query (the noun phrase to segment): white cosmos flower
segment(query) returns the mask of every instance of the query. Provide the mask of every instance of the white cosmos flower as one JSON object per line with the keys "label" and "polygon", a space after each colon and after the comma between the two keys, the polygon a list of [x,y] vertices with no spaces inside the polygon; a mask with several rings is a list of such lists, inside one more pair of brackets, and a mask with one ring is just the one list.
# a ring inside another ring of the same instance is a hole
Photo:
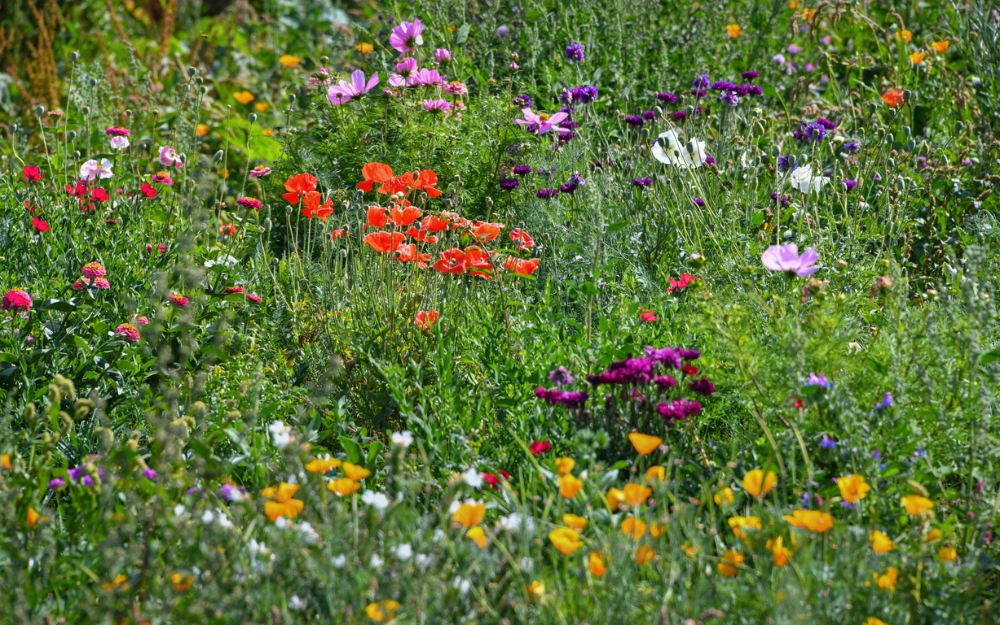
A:
{"label": "white cosmos flower", "polygon": [[384,493],[379,492],[377,493],[370,490],[365,490],[361,498],[362,502],[375,508],[380,511],[388,507],[390,501]]}
{"label": "white cosmos flower", "polygon": [[828,182],[824,176],[813,176],[812,164],[808,164],[794,169],[788,177],[788,181],[791,186],[802,193],[808,194],[811,190],[818,192]]}
{"label": "white cosmos flower", "polygon": [[681,143],[677,130],[672,129],[660,134],[651,151],[655,159],[663,163],[683,168],[694,168],[702,166],[707,155],[705,151],[706,143],[694,137],[690,143],[693,150],[689,153],[686,145]]}
{"label": "white cosmos flower", "polygon": [[400,432],[393,432],[391,435],[391,441],[393,445],[406,449],[413,443],[414,439],[411,431],[407,430]]}

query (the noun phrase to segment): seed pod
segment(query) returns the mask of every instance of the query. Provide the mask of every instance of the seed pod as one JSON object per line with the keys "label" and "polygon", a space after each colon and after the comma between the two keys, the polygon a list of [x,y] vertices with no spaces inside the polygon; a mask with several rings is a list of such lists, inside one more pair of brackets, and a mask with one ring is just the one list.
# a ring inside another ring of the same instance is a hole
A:
{"label": "seed pod", "polygon": [[18,130],[18,125],[16,124],[11,124],[10,127],[12,132],[16,133]]}
{"label": "seed pod", "polygon": [[295,101],[296,99],[296,94],[294,93],[290,93],[288,96],[289,100],[291,101]]}
{"label": "seed pod", "polygon": [[904,134],[904,136],[909,137],[911,136],[911,129],[909,126],[905,126],[903,130]]}
{"label": "seed pod", "polygon": [[257,118],[257,117],[256,113],[252,113],[248,114],[248,121],[252,124],[256,122]]}
{"label": "seed pod", "polygon": [[82,110],[82,113],[86,116],[90,114],[90,107],[88,106],[83,106],[81,110]]}
{"label": "seed pod", "polygon": [[89,86],[92,87],[96,86],[97,82],[98,81],[94,78],[90,78],[88,81]]}
{"label": "seed pod", "polygon": [[69,131],[67,134],[67,138],[69,141],[73,141],[76,139],[77,133],[74,131]]}
{"label": "seed pod", "polygon": [[223,159],[224,155],[224,151],[220,149],[214,154],[213,159],[213,164],[220,162]]}
{"label": "seed pod", "polygon": [[197,72],[196,68],[190,66],[187,70],[189,76],[193,77]]}
{"label": "seed pod", "polygon": [[41,117],[45,112],[45,107],[40,105],[35,108],[36,117]]}
{"label": "seed pod", "polygon": [[72,51],[69,56],[71,62],[74,63],[78,60],[79,56],[79,53],[75,51]]}

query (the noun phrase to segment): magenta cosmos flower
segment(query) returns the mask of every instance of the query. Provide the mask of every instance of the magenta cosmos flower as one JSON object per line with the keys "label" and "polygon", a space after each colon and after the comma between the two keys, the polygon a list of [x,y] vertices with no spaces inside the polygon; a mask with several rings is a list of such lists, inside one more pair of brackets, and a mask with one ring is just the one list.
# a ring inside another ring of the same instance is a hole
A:
{"label": "magenta cosmos flower", "polygon": [[332,105],[340,105],[345,104],[362,97],[373,88],[379,84],[378,74],[375,72],[366,84],[364,72],[360,70],[356,70],[351,75],[351,83],[342,80],[336,85],[331,86],[328,90],[328,99]]}
{"label": "magenta cosmos flower", "polygon": [[521,110],[525,119],[521,119],[515,120],[515,123],[523,125],[535,125],[537,128],[536,132],[540,135],[548,132],[551,130],[560,133],[566,133],[571,131],[557,126],[569,116],[564,112],[558,112],[550,116],[544,113],[535,113],[529,108],[525,108]]}
{"label": "magenta cosmos flower", "polygon": [[797,245],[793,243],[781,246],[771,246],[763,253],[761,259],[764,266],[771,271],[778,271],[805,277],[812,275],[819,268],[814,265],[819,257],[814,247],[799,256]]}
{"label": "magenta cosmos flower", "polygon": [[423,100],[422,103],[424,106],[426,112],[433,112],[435,113],[442,112],[452,109],[451,104],[447,101],[443,99],[439,99],[435,100]]}
{"label": "magenta cosmos flower", "polygon": [[406,54],[411,52],[418,46],[423,44],[422,34],[423,26],[417,18],[412,23],[408,22],[403,22],[398,26],[394,28],[390,37],[390,45],[402,54]]}

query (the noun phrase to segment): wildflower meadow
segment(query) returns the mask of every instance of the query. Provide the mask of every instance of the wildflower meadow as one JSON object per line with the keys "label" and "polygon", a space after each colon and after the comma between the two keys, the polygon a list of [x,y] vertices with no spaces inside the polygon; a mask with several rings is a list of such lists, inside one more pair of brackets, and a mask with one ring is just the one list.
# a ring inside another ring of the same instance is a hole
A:
{"label": "wildflower meadow", "polygon": [[391,3],[327,0],[11,0],[0,12],[0,623],[37,624],[715,624],[984,625],[1000,622],[1000,329],[996,304],[1000,236],[1000,8],[984,0],[902,1],[442,0]]}

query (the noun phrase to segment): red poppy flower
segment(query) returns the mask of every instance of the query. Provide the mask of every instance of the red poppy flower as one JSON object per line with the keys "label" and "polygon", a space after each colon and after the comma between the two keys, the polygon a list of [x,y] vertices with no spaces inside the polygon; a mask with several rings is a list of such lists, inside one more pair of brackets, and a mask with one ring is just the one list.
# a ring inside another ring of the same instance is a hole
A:
{"label": "red poppy flower", "polygon": [[332,239],[336,239],[345,236],[345,231],[341,229],[336,229],[331,233],[331,237]]}
{"label": "red poppy flower", "polygon": [[497,475],[484,472],[481,475],[484,482],[490,486],[497,491],[499,483],[499,479]]}
{"label": "red poppy flower", "polygon": [[640,314],[640,320],[649,323],[656,322],[658,319],[652,311],[644,308],[640,308],[640,311],[642,311],[642,314]]}
{"label": "red poppy flower", "polygon": [[291,177],[283,184],[288,193],[282,194],[282,197],[292,205],[298,204],[300,197],[308,193],[315,191],[317,186],[317,180],[315,176],[307,173],[302,173]]}
{"label": "red poppy flower", "polygon": [[438,180],[437,174],[431,170],[420,170],[417,174],[413,183],[413,188],[417,190],[421,190],[427,193],[430,198],[435,198],[442,194],[436,187]]}
{"label": "red poppy flower", "polygon": [[75,186],[67,184],[66,188],[67,192],[69,192],[71,196],[79,198],[83,198],[86,192],[86,188],[82,182],[78,181]]}
{"label": "red poppy flower", "polygon": [[453,248],[439,253],[440,260],[434,263],[433,268],[440,273],[456,274],[457,275],[466,273],[466,255],[460,248]]}
{"label": "red poppy flower", "polygon": [[101,203],[106,201],[110,199],[110,196],[105,192],[103,188],[96,188],[91,191],[91,200]]}
{"label": "red poppy flower", "polygon": [[140,190],[143,196],[150,199],[154,199],[157,195],[157,191],[152,185],[148,183],[144,183]]}
{"label": "red poppy flower", "polygon": [[369,227],[381,228],[386,226],[387,220],[387,216],[384,208],[376,206],[369,206],[367,213],[367,219],[366,228]]}
{"label": "red poppy flower", "polygon": [[547,441],[533,441],[529,448],[531,452],[536,456],[538,456],[543,453],[551,450],[551,442]]}
{"label": "red poppy flower", "polygon": [[394,177],[388,182],[381,185],[378,189],[378,193],[383,194],[388,194],[393,195],[397,193],[402,193],[406,196],[413,189],[414,181],[414,175],[408,172],[398,177]]}
{"label": "red poppy flower", "polygon": [[231,223],[219,227],[219,231],[220,233],[227,236],[232,236],[236,234],[237,228]]}
{"label": "red poppy flower", "polygon": [[417,261],[419,266],[422,268],[427,268],[426,262],[431,258],[429,254],[419,254],[416,244],[402,244],[396,250],[398,256],[397,260],[401,262],[408,262]]}
{"label": "red poppy flower", "polygon": [[328,198],[326,202],[321,207],[320,202],[322,195],[318,192],[313,191],[305,195],[303,201],[304,208],[301,211],[306,217],[311,219],[317,217],[321,219],[325,222],[328,216],[333,213],[332,203],[332,199]]}
{"label": "red poppy flower", "polygon": [[504,264],[505,269],[520,275],[531,275],[536,271],[540,261],[540,259],[523,260],[512,257],[507,259]]}
{"label": "red poppy flower", "polygon": [[422,211],[416,207],[410,206],[407,201],[403,207],[398,204],[393,206],[388,217],[394,224],[400,227],[407,227],[422,216]]}
{"label": "red poppy flower", "polygon": [[448,218],[450,222],[450,229],[454,230],[457,229],[469,229],[472,224],[469,220],[453,212],[443,212],[441,216]]}
{"label": "red poppy flower", "polygon": [[890,89],[887,93],[883,94],[882,99],[887,105],[893,108],[899,107],[904,103],[902,90],[898,91]]}
{"label": "red poppy flower", "polygon": [[368,235],[364,238],[364,242],[377,252],[381,253],[394,252],[405,239],[405,235],[401,233],[392,233],[383,231],[379,231]]}
{"label": "red poppy flower", "polygon": [[366,163],[362,169],[362,174],[365,179],[363,182],[357,183],[357,187],[366,193],[371,191],[373,183],[387,183],[391,181],[393,177],[393,171],[388,165],[380,163]]}
{"label": "red poppy flower", "polygon": [[501,469],[502,470],[498,470],[498,472],[504,479],[509,481],[510,479],[510,474],[507,472]]}
{"label": "red poppy flower", "polygon": [[439,232],[447,229],[449,225],[449,220],[444,217],[440,217],[431,215],[423,219],[421,223],[421,229],[428,232]]}
{"label": "red poppy flower", "polygon": [[416,314],[414,320],[415,325],[425,330],[429,330],[431,326],[435,324],[441,316],[437,311],[421,311]]}
{"label": "red poppy flower", "polygon": [[29,200],[25,200],[24,203],[27,209],[30,213],[34,213],[40,210],[32,204]]}
{"label": "red poppy flower", "polygon": [[489,261],[489,252],[483,250],[477,246],[471,246],[465,249],[466,257],[466,265],[475,276],[488,279],[493,272],[493,268]]}
{"label": "red poppy flower", "polygon": [[433,244],[438,242],[438,237],[433,235],[429,235],[427,231],[417,227],[418,226],[412,226],[404,233],[409,237],[413,238],[419,241]]}
{"label": "red poppy flower", "polygon": [[51,230],[51,229],[47,223],[43,220],[33,216],[32,222],[32,226],[38,233],[47,232]]}
{"label": "red poppy flower", "polygon": [[38,166],[24,166],[23,176],[26,181],[31,182],[37,182],[43,179],[43,176]]}
{"label": "red poppy flower", "polygon": [[535,246],[533,239],[529,236],[527,232],[519,228],[516,228],[511,231],[510,236],[511,240],[517,247],[517,249],[526,250]]}
{"label": "red poppy flower", "polygon": [[700,370],[689,363],[685,363],[681,370],[687,375],[692,376],[697,375]]}
{"label": "red poppy flower", "polygon": [[668,278],[670,286],[667,290],[669,291],[680,290],[684,289],[693,282],[698,280],[698,278],[690,274],[682,273],[680,280],[675,280],[672,278]]}
{"label": "red poppy flower", "polygon": [[486,242],[491,241],[498,236],[502,228],[502,224],[483,222],[476,222],[473,229],[473,234],[476,240],[480,242]]}

